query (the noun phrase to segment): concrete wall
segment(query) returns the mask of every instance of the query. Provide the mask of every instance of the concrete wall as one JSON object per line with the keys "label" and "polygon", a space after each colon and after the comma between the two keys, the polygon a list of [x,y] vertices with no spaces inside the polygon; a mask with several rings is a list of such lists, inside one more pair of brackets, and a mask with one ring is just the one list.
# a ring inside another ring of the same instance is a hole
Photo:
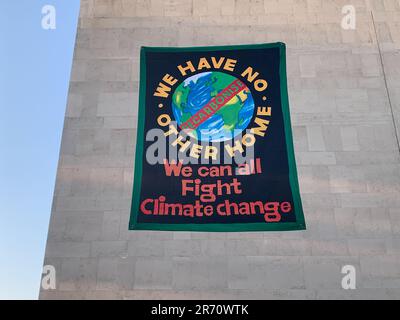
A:
{"label": "concrete wall", "polygon": [[[398,0],[320,0],[148,0],[82,0],[81,9],[52,214],[44,263],[54,265],[57,271],[57,290],[41,291],[41,299],[64,298],[249,298],[400,298],[400,158],[394,123],[400,128],[400,4]],[[209,233],[127,231],[132,188],[137,119],[139,46],[183,46],[261,43],[284,41],[288,49],[288,81],[295,149],[302,197],[308,230],[297,232]],[[357,272],[357,290],[341,289],[341,267],[347,264],[355,265]],[[340,25],[342,5],[355,5],[358,23],[355,30],[343,30]]]}

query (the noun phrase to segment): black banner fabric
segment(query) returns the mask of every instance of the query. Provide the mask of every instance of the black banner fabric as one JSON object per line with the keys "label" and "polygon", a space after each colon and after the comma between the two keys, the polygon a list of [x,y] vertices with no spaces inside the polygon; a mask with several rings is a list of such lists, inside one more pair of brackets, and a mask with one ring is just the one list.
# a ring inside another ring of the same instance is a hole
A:
{"label": "black banner fabric", "polygon": [[287,90],[285,47],[283,43],[210,47],[172,48],[142,47],[141,56],[138,128],[131,214],[129,228],[143,230],[230,231],[256,231],[301,230],[306,228],[303,213],[298,183],[292,138]]}

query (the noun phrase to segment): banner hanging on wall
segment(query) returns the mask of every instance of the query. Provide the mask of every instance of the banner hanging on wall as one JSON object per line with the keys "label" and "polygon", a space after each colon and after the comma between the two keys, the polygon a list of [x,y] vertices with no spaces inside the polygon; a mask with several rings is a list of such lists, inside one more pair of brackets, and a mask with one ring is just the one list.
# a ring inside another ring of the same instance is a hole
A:
{"label": "banner hanging on wall", "polygon": [[292,138],[287,90],[285,46],[282,42],[272,44],[177,48],[141,47],[140,65],[139,114],[132,203],[129,230],[240,231],[259,231],[300,230],[306,228],[303,213],[298,183]]}

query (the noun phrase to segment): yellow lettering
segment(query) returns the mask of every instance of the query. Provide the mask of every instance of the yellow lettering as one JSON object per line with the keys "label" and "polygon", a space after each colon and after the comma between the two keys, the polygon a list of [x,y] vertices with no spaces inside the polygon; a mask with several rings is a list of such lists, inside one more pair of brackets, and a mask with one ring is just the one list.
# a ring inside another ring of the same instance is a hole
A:
{"label": "yellow lettering", "polygon": [[186,71],[189,70],[192,72],[195,72],[195,69],[191,61],[187,61],[186,64],[186,66],[184,67],[181,65],[178,66],[178,69],[182,75],[182,76],[186,76]]}
{"label": "yellow lettering", "polygon": [[234,68],[236,64],[237,60],[232,59],[228,58],[226,61],[226,62],[223,69],[227,70],[228,71],[234,71]]}
{"label": "yellow lettering", "polygon": [[198,69],[199,70],[200,70],[204,68],[210,69],[211,67],[207,60],[205,59],[207,58],[202,58],[199,60]]}

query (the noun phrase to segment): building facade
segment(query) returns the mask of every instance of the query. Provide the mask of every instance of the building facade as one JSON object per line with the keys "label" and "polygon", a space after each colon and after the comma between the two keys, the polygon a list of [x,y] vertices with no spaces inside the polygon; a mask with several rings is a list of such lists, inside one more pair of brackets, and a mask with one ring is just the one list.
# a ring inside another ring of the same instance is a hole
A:
{"label": "building facade", "polygon": [[[400,124],[400,2],[395,0],[152,0],[82,0],[53,205],[44,264],[54,266],[56,271],[56,290],[41,290],[40,299],[84,299],[101,298],[124,299],[217,299],[255,298],[266,299],[400,298],[400,153],[398,140]],[[138,108],[139,51],[141,46],[196,46],[265,43],[283,41],[287,47],[288,86],[296,160],[307,231],[224,233],[144,231],[128,231],[132,191]],[[342,268],[347,265],[355,266],[356,274],[356,289],[342,289]],[[356,19],[355,29],[350,25],[353,11]]]}

